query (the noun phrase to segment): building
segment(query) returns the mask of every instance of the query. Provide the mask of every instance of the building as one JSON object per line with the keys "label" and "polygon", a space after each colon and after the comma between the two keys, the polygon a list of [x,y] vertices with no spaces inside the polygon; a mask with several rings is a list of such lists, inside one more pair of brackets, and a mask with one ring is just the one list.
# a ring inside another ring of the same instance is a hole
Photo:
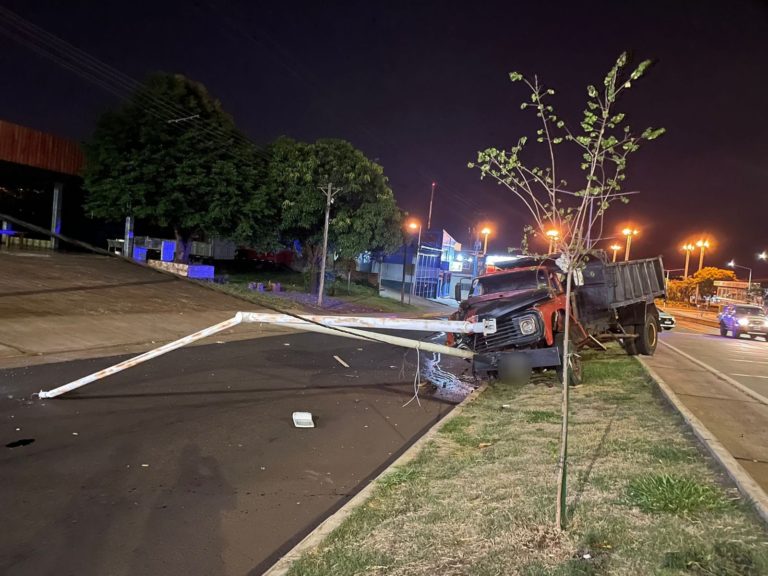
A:
{"label": "building", "polygon": [[82,195],[80,175],[84,164],[84,157],[81,147],[77,142],[0,120],[0,234],[4,242],[22,245],[34,241],[36,247],[57,248],[58,240],[54,237],[30,232],[10,219],[16,219],[58,233],[64,232],[66,217],[71,216],[73,224],[82,219]]}

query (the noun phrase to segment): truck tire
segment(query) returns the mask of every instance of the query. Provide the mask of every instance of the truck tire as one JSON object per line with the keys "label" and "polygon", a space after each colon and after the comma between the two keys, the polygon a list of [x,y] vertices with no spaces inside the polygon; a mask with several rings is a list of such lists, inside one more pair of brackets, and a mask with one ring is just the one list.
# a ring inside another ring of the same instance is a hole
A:
{"label": "truck tire", "polygon": [[646,313],[645,321],[643,325],[636,325],[637,338],[635,340],[636,347],[639,354],[653,356],[658,343],[659,325],[656,315],[652,313]]}
{"label": "truck tire", "polygon": [[728,331],[726,326],[721,321],[719,329],[721,338],[722,337],[726,337]]}
{"label": "truck tire", "polygon": [[739,329],[737,328],[735,328],[731,330],[732,338],[739,339],[741,335],[741,333]]}
{"label": "truck tire", "polygon": [[[568,372],[568,382],[569,386],[575,386],[581,384],[583,380],[582,364],[581,357],[577,354],[571,354]],[[555,334],[555,344],[558,349],[561,363],[556,369],[556,373],[558,377],[558,382],[562,384],[563,378],[563,362],[564,334],[562,333]],[[573,346],[573,340],[569,343]]]}
{"label": "truck tire", "polygon": [[[628,356],[633,356],[638,355],[637,338],[633,338],[620,339],[620,341],[622,346],[626,352]],[[633,325],[625,327],[625,332],[631,335],[636,333],[636,327]]]}

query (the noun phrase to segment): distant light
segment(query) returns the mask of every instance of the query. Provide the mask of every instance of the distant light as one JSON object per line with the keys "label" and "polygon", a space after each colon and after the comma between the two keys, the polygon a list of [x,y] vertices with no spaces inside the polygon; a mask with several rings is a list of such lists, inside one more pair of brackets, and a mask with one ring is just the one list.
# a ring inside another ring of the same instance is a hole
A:
{"label": "distant light", "polygon": [[735,267],[735,260],[732,260],[727,263],[727,266],[731,267]]}
{"label": "distant light", "polygon": [[516,260],[519,258],[516,256],[504,255],[500,255],[494,256],[492,255],[487,257],[486,264],[493,265],[504,262],[507,262]]}
{"label": "distant light", "polygon": [[767,260],[768,258],[768,253],[765,251],[764,251],[759,254],[758,253],[758,258],[762,260]]}
{"label": "distant light", "polygon": [[481,230],[481,234],[488,236],[491,232],[491,229],[487,227],[485,227]]}
{"label": "distant light", "polygon": [[463,255],[460,254],[456,256],[455,260],[458,262],[463,262],[464,258]]}

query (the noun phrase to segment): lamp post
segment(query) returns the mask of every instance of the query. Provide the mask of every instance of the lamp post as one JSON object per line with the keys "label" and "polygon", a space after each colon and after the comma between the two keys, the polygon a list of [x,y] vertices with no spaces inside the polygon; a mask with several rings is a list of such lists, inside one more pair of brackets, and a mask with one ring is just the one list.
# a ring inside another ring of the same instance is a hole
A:
{"label": "lamp post", "polygon": [[705,249],[710,247],[709,240],[700,240],[696,242],[696,246],[700,248],[700,254],[698,270],[700,271],[702,269]]}
{"label": "lamp post", "polygon": [[556,243],[560,236],[559,230],[551,229],[546,232],[546,235],[549,239],[549,245],[548,252],[549,254],[553,253],[556,246]]}
{"label": "lamp post", "polygon": [[636,229],[627,227],[622,230],[622,232],[626,237],[626,245],[625,256],[624,260],[628,262],[630,255],[631,241],[633,236],[637,235],[639,231]]}
{"label": "lamp post", "polygon": [[686,254],[685,258],[684,279],[685,281],[688,277],[689,265],[689,261],[691,252],[695,249],[694,244],[688,243],[682,246],[682,250],[684,250]]}
{"label": "lamp post", "polygon": [[763,260],[768,260],[768,252],[764,251],[759,254],[758,255],[758,259]]}
{"label": "lamp post", "polygon": [[741,268],[749,271],[749,275],[747,292],[749,292],[749,290],[751,286],[752,272],[752,268],[747,267],[735,264],[735,260],[733,259],[727,263],[727,267],[728,266],[732,268]]}
{"label": "lamp post", "polygon": [[415,290],[416,278],[418,268],[422,227],[421,222],[413,220],[408,223],[408,227],[412,232],[418,229],[418,236],[414,269],[412,276],[411,289],[409,295],[409,305],[411,302],[411,295],[413,295]]}
{"label": "lamp post", "polygon": [[616,262],[617,258],[617,253],[620,249],[621,251],[622,246],[614,243],[609,247],[613,251],[613,255],[612,262]]}
{"label": "lamp post", "polygon": [[487,250],[488,238],[492,230],[488,227],[484,227],[481,231],[481,233],[484,237],[484,242],[483,253],[484,257],[487,252]]}

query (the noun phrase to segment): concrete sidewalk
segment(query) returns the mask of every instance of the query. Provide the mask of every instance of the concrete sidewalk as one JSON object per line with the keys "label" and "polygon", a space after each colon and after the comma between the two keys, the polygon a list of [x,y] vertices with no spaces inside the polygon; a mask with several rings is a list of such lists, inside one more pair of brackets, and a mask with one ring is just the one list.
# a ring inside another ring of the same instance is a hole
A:
{"label": "concrete sidewalk", "polygon": [[[11,250],[0,251],[0,369],[63,361],[143,352],[230,318],[238,311],[259,311],[258,305],[201,284],[118,258],[91,254]],[[295,332],[295,330],[269,325],[244,324],[199,343],[234,341]],[[411,303],[423,311],[423,316],[446,317],[456,308],[412,295]],[[400,293],[386,288],[381,295],[399,300]]]}

